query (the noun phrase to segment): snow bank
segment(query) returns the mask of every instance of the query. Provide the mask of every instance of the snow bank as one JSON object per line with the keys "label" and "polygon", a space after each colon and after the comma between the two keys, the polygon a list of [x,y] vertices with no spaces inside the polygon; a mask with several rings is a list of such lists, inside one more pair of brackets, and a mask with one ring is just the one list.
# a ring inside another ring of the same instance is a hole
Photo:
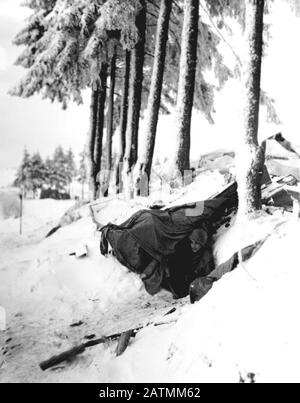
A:
{"label": "snow bank", "polygon": [[218,265],[227,260],[236,252],[263,239],[271,233],[292,218],[290,213],[285,213],[280,210],[275,209],[271,215],[263,211],[255,221],[240,221],[235,217],[233,217],[231,227],[227,228],[224,226],[220,228],[216,236],[214,247],[215,259]]}
{"label": "snow bank", "polygon": [[[168,371],[171,375],[169,380],[203,382],[249,382],[252,378],[257,382],[299,381],[299,365],[300,351],[298,342],[300,334],[300,327],[296,318],[300,299],[298,287],[300,276],[297,266],[300,256],[297,240],[300,234],[300,224],[278,228],[261,249],[250,261],[222,278],[204,298],[192,307],[188,311],[176,326],[176,331],[169,349]],[[257,222],[257,230],[259,230],[261,222]]]}
{"label": "snow bank", "polygon": [[[90,301],[97,300],[98,309],[103,309],[121,299],[124,300],[140,289],[141,283],[138,278],[124,268],[113,258],[104,258],[99,251],[99,235],[95,233],[95,225],[87,218],[78,221],[69,226],[62,228],[54,235],[41,243],[37,251],[37,258],[23,279],[24,284],[22,290],[29,293],[34,300],[40,300],[49,307],[49,301],[64,306],[71,307],[74,312],[80,304],[80,312],[84,311],[89,312],[92,305]],[[88,250],[88,256],[80,258],[68,255],[82,245],[86,245]],[[124,289],[128,290],[124,298]]]}
{"label": "snow bank", "polygon": [[[141,281],[138,276],[130,272],[111,256],[105,259],[99,252],[100,234],[95,231],[95,226],[88,214],[83,214],[83,218],[61,228],[49,238],[43,239],[48,230],[58,221],[60,216],[72,205],[72,201],[38,200],[24,201],[24,231],[23,238],[18,236],[18,220],[6,220],[4,232],[1,237],[0,245],[3,249],[24,246],[34,242],[39,242],[30,250],[20,251],[18,259],[25,263],[27,267],[22,273],[18,273],[18,279],[11,288],[4,301],[8,301],[7,309],[13,311],[27,299],[27,305],[21,309],[33,310],[33,306],[38,303],[45,315],[57,315],[70,317],[84,315],[94,309],[93,301],[97,301],[97,309],[104,311],[114,304],[125,304],[130,300],[146,295]],[[191,202],[208,197],[224,184],[224,177],[217,172],[208,172],[197,178],[196,182],[192,184],[186,189],[179,189],[172,195],[160,194],[168,205]],[[111,198],[95,205],[97,220],[104,224],[108,222],[121,223],[138,210],[147,206],[152,201],[142,197],[129,201]],[[85,244],[89,256],[79,259],[69,254]],[[14,255],[6,256],[8,266],[16,259]],[[9,280],[13,283],[13,277]]]}
{"label": "snow bank", "polygon": [[[7,250],[11,250],[15,247],[36,242],[41,240],[52,226],[56,223],[66,210],[74,204],[74,201],[67,200],[58,202],[54,200],[25,200],[23,202],[23,226],[22,224],[23,232],[21,237],[19,234],[19,220],[11,216],[10,218],[4,219],[0,217],[0,249],[2,253]],[[14,198],[16,205],[19,212],[19,199],[17,195]]]}
{"label": "snow bank", "polygon": [[[0,359],[0,380],[68,382],[228,382],[299,381],[300,350],[298,344],[300,328],[296,319],[300,298],[298,287],[300,274],[297,269],[300,253],[297,243],[300,235],[300,224],[290,214],[274,209],[273,214],[262,213],[256,220],[246,224],[234,221],[230,229],[222,228],[216,236],[215,257],[220,264],[239,249],[269,235],[268,239],[256,255],[214,284],[212,290],[201,300],[192,306],[187,299],[176,301],[165,291],[151,298],[145,291],[139,277],[120,265],[113,257],[104,258],[99,252],[99,235],[88,216],[62,228],[49,238],[35,243],[49,225],[44,221],[60,217],[59,211],[69,207],[66,201],[37,201],[27,204],[27,226],[31,225],[31,231],[24,235],[24,243],[20,245],[11,244],[11,253],[5,251],[1,264],[0,305],[6,308],[8,330],[3,337],[18,340],[21,347],[12,350],[6,357],[5,371],[1,371],[1,354]],[[44,373],[39,370],[38,363],[83,341],[87,335],[94,334],[99,337],[162,319],[169,323],[160,326],[148,325],[133,338],[124,354],[115,358],[116,343],[113,342],[90,349],[71,363],[65,363],[58,369]],[[165,201],[175,204],[204,199],[219,189],[225,183],[222,175],[211,172],[201,176],[187,189],[179,189],[172,195],[162,195]],[[112,199],[98,204],[98,217],[102,223],[123,221],[135,211],[149,203],[149,199],[139,198],[128,202],[121,199]],[[68,254],[81,245],[87,245],[88,257],[77,258]],[[173,305],[177,308],[174,314],[163,316]],[[12,239],[12,227],[7,226],[7,239]],[[80,323],[79,327],[69,327],[73,323]]]}
{"label": "snow bank", "polygon": [[[300,381],[298,367],[300,351],[298,344],[300,328],[296,320],[300,297],[297,289],[300,275],[295,264],[299,259],[300,253],[296,245],[300,230],[300,224],[291,221],[290,215],[285,217],[279,213],[272,216],[264,214],[247,227],[242,228],[236,222],[226,234],[221,232],[217,241],[217,249],[224,258],[228,248],[235,250],[265,236],[270,235],[266,242],[254,257],[218,281],[207,295],[193,306],[187,304],[181,311],[177,324],[170,324],[158,328],[153,326],[148,327],[139,333],[122,356],[115,359],[111,352],[105,366],[104,381],[123,382],[258,382]],[[97,359],[97,364],[103,356]]]}

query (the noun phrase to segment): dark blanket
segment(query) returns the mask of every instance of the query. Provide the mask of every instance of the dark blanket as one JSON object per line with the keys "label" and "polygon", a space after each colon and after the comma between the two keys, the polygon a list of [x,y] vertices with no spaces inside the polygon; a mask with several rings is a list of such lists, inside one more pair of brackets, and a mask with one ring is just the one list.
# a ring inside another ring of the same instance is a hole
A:
{"label": "dark blanket", "polygon": [[[151,294],[158,292],[168,271],[169,261],[176,259],[176,255],[182,259],[182,255],[177,249],[179,244],[187,238],[195,228],[204,228],[210,238],[215,224],[224,217],[226,211],[237,205],[236,185],[233,185],[224,192],[211,199],[187,205],[178,206],[164,210],[140,210],[123,223],[119,225],[108,223],[102,230],[100,249],[103,255],[108,254],[108,243],[112,247],[113,253],[120,262],[129,269],[142,275],[147,291]],[[189,258],[186,262],[188,265]]]}
{"label": "dark blanket", "polygon": [[[101,252],[105,255],[105,239],[109,240],[109,233],[113,231],[124,231],[132,236],[146,252],[150,254],[155,259],[159,261],[175,252],[176,245],[196,228],[203,226],[209,228],[212,223],[223,215],[228,205],[226,198],[218,198],[196,203],[193,205],[186,205],[161,211],[162,210],[141,210],[136,213],[121,225],[109,224],[102,228],[102,241],[104,248]],[[195,209],[195,215],[199,210],[199,214],[193,216],[193,209]]]}

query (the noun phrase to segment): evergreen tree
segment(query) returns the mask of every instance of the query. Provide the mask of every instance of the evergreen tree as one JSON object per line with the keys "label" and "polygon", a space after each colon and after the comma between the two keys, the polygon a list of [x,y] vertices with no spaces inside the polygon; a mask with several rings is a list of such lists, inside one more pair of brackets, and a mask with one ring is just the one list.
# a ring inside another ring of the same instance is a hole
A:
{"label": "evergreen tree", "polygon": [[88,150],[89,172],[89,184],[91,192],[92,198],[95,199],[97,191],[97,180],[96,182],[97,175],[97,171],[94,154],[96,139],[97,130],[98,114],[99,91],[97,87],[96,89],[92,89],[91,95],[90,114],[90,125],[88,141]]}
{"label": "evergreen tree", "polygon": [[199,17],[199,1],[195,0],[185,0],[184,7],[184,20],[182,34],[182,39],[180,65],[180,73],[178,85],[177,110],[176,114],[177,132],[177,144],[175,160],[175,165],[180,174],[183,175],[184,171],[190,169],[190,129],[194,95],[197,58],[198,23]]}
{"label": "evergreen tree", "polygon": [[82,90],[88,87],[93,88],[99,77],[102,63],[107,61],[108,46],[111,40],[118,40],[125,47],[133,46],[137,40],[137,32],[134,22],[135,8],[139,0],[93,0],[86,2],[79,0],[51,0],[48,5],[46,1],[29,1],[29,7],[33,9],[33,13],[30,19],[30,27],[25,28],[26,33],[33,29],[31,27],[37,19],[41,28],[38,34],[25,35],[22,30],[17,36],[15,43],[26,46],[25,51],[21,54],[16,63],[28,69],[27,73],[18,85],[11,90],[12,94],[24,97],[28,97],[36,93],[42,93],[43,97],[59,101],[65,108],[71,98],[78,103],[82,103]]}
{"label": "evergreen tree", "polygon": [[116,75],[116,50],[114,49],[110,64],[110,73],[109,96],[108,103],[107,126],[107,140],[106,145],[107,149],[106,151],[107,165],[107,169],[111,171],[112,165],[112,140],[113,132],[114,124],[113,126],[114,110],[115,89]]}
{"label": "evergreen tree", "polygon": [[125,175],[129,173],[137,160],[138,154],[138,136],[140,113],[141,109],[143,77],[143,72],[145,52],[146,30],[146,12],[147,8],[145,0],[140,0],[137,6],[137,11],[135,19],[135,23],[138,33],[138,40],[131,52],[130,80],[129,87],[129,97],[128,116],[126,138],[125,163],[124,167],[125,171]]}
{"label": "evergreen tree", "polygon": [[81,196],[82,200],[83,200],[85,196],[84,192],[84,188],[87,181],[88,176],[87,172],[86,159],[85,151],[84,151],[80,153],[80,157],[78,173],[78,181],[81,183],[82,187],[82,194]]}
{"label": "evergreen tree", "polygon": [[54,185],[55,178],[54,171],[54,167],[53,160],[48,156],[45,161],[45,183],[48,187],[52,188],[56,187]]}
{"label": "evergreen tree", "polygon": [[31,157],[26,148],[24,149],[23,158],[21,164],[17,172],[17,176],[15,180],[14,184],[22,189],[25,197],[28,192],[32,192],[35,197],[37,192],[46,183],[47,177],[47,172],[46,167],[39,153],[35,153]]}
{"label": "evergreen tree", "polygon": [[130,60],[131,54],[129,50],[125,50],[124,64],[123,68],[122,87],[122,96],[120,112],[119,142],[119,152],[116,161],[116,182],[115,180],[117,194],[118,193],[122,192],[122,174],[123,160],[125,152],[126,144],[127,117],[128,111],[128,98],[129,88],[130,66]]}
{"label": "evergreen tree", "polygon": [[172,3],[167,0],[161,0],[160,10],[157,27],[154,61],[152,72],[152,76],[148,101],[146,131],[146,148],[141,160],[140,159],[139,176],[140,181],[144,175],[147,179],[148,184],[149,183],[153,157],[158,117],[160,106],[164,72],[169,27],[169,23],[172,7]]}
{"label": "evergreen tree", "polygon": [[20,166],[17,172],[17,174],[16,178],[14,182],[14,185],[20,187],[23,191],[25,198],[27,193],[28,192],[32,190],[31,175],[31,158],[29,153],[27,149],[25,147],[23,154],[23,158]]}
{"label": "evergreen tree", "polygon": [[[96,178],[91,180],[93,197],[96,197],[99,192],[99,183],[101,171],[103,139],[104,115],[106,96],[107,64],[110,58],[111,49],[115,48],[117,41],[125,48],[129,48],[134,45],[137,40],[136,28],[134,22],[136,4],[139,0],[130,0],[126,1],[114,0],[107,0],[101,8],[101,12],[94,20],[94,29],[90,31],[90,38],[84,52],[86,57],[89,61],[91,71],[100,71],[100,91],[103,91],[98,96],[98,102],[97,115],[94,119],[91,112],[91,126],[90,132],[92,136],[89,141],[90,167],[90,176]],[[101,66],[99,66],[99,54],[102,61]],[[120,55],[120,46],[117,46],[118,52]],[[95,130],[92,128],[92,121],[95,125]],[[91,105],[91,111],[95,109]],[[90,102],[93,106],[94,101]],[[95,132],[95,138],[93,134]]]}
{"label": "evergreen tree", "polygon": [[238,178],[239,200],[239,211],[241,215],[248,215],[261,208],[261,180],[264,162],[264,148],[258,144],[258,131],[259,111],[260,93],[261,71],[263,44],[264,10],[264,0],[246,0],[246,36],[247,56],[244,62],[244,69],[243,76],[245,92],[244,97],[244,123],[242,143],[239,152]]}
{"label": "evergreen tree", "polygon": [[112,142],[114,127],[114,106],[115,96],[116,74],[116,64],[117,60],[116,47],[114,47],[113,52],[110,63],[110,75],[109,92],[108,101],[107,124],[106,149],[106,166],[105,166],[107,173],[103,191],[104,195],[107,196],[108,194],[110,177],[110,173],[112,169]]}
{"label": "evergreen tree", "polygon": [[31,158],[30,177],[30,179],[34,196],[36,196],[36,192],[42,188],[45,183],[46,179],[46,168],[44,163],[39,153],[35,153]]}
{"label": "evergreen tree", "polygon": [[[12,90],[13,94],[25,97],[41,92],[44,97],[61,102],[65,108],[71,98],[78,103],[82,102],[81,91],[89,87],[92,91],[91,108],[89,150],[89,160],[91,183],[95,198],[98,188],[96,177],[101,170],[103,130],[105,102],[102,81],[103,68],[109,64],[112,47],[116,46],[118,61],[126,54],[124,61],[128,75],[130,70],[130,82],[116,77],[116,92],[121,92],[122,101],[121,116],[122,149],[117,161],[122,161],[125,149],[127,167],[126,171],[130,170],[137,160],[139,118],[147,103],[154,61],[153,53],[156,27],[160,8],[158,2],[139,0],[92,0],[88,2],[81,0],[62,0],[38,1],[30,0],[25,3],[33,10],[33,14],[24,30],[17,35],[16,43],[26,47],[16,63],[27,68],[27,73],[23,80]],[[161,109],[164,113],[168,113],[167,103],[173,104],[177,98],[178,64],[180,52],[180,38],[183,10],[181,1],[174,1],[170,19],[169,40],[166,57],[165,80],[162,92]],[[224,77],[227,73],[217,50],[217,40],[210,27],[200,23],[198,54],[203,47],[206,51],[201,53],[201,66],[205,69],[214,56],[218,61],[218,66],[225,71]],[[201,67],[196,73],[199,78],[195,93],[195,105],[205,112],[209,118],[213,103],[213,87],[208,85],[204,80]],[[127,133],[127,141],[125,146],[124,135],[125,129]],[[115,110],[112,116],[118,116]],[[109,148],[105,152],[110,154]]]}
{"label": "evergreen tree", "polygon": [[100,83],[98,86],[98,94],[97,113],[96,134],[94,151],[95,171],[96,175],[95,177],[95,181],[94,198],[98,198],[96,197],[99,196],[100,188],[102,162],[103,150],[103,136],[105,120],[105,110],[107,90],[107,83],[108,67],[106,63],[103,63],[101,67],[100,78]]}
{"label": "evergreen tree", "polygon": [[76,165],[74,157],[74,154],[71,148],[70,148],[67,153],[66,155],[67,169],[67,175],[68,183],[71,184],[76,175]]}
{"label": "evergreen tree", "polygon": [[42,40],[48,28],[47,19],[53,10],[57,0],[42,1],[30,0],[26,0],[23,5],[31,9],[32,13],[26,21],[26,25],[16,36],[13,43],[18,46],[25,46],[22,52],[16,60],[16,64],[28,69],[34,65],[37,55],[42,50]]}
{"label": "evergreen tree", "polygon": [[[62,0],[50,1],[29,1],[27,5],[34,10],[29,20],[30,24],[25,29],[25,35],[22,29],[15,39],[16,45],[26,45],[25,49],[15,63],[28,69],[25,77],[9,92],[13,95],[28,97],[40,92],[43,97],[60,102],[65,108],[72,97],[77,104],[82,102],[81,91],[89,85],[91,78],[88,65],[83,56],[82,50],[87,42],[86,37],[81,30],[83,8],[80,0],[71,2]],[[38,22],[40,28],[37,35],[36,30],[31,27]]]}
{"label": "evergreen tree", "polygon": [[51,179],[52,186],[54,186],[54,188],[60,192],[65,192],[70,179],[69,177],[68,166],[68,161],[63,149],[60,145],[55,149],[52,161],[52,165],[53,167]]}

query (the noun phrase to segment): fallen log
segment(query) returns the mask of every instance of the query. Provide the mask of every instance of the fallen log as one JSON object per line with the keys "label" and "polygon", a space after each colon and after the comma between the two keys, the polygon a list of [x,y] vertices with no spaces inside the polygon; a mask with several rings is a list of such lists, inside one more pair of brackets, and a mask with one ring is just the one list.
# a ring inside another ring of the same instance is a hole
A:
{"label": "fallen log", "polygon": [[[61,363],[67,361],[84,352],[85,352],[86,348],[92,347],[101,344],[118,339],[123,333],[118,333],[112,335],[106,336],[86,342],[67,350],[60,354],[56,355],[45,361],[39,364],[40,368],[44,371]],[[141,328],[133,329],[138,331]]]}
{"label": "fallen log", "polygon": [[45,361],[40,364],[40,368],[44,371],[47,369],[57,365],[78,355],[83,353],[85,350],[85,346],[83,343],[82,345],[76,346],[56,356],[51,357],[49,360]]}
{"label": "fallen log", "polygon": [[[59,355],[53,356],[49,359],[40,363],[39,366],[44,371],[57,365],[63,362],[68,361],[77,356],[85,352],[86,348],[92,347],[101,344],[119,339],[119,342],[116,351],[117,356],[122,354],[126,349],[128,345],[129,341],[131,337],[135,337],[138,331],[152,324],[155,326],[159,326],[168,324],[176,322],[176,320],[171,320],[173,321],[155,323],[151,322],[145,325],[130,329],[124,332],[113,334],[108,336],[104,336],[100,338],[88,341],[65,351]],[[170,310],[167,314],[173,313]]]}

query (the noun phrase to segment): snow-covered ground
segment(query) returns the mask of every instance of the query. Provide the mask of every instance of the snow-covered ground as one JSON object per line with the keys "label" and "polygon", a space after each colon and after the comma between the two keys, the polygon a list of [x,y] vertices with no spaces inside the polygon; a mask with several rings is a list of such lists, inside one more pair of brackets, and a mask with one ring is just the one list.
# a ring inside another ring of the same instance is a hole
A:
{"label": "snow-covered ground", "polygon": [[[205,297],[194,305],[190,305],[188,298],[176,301],[164,290],[153,298],[145,292],[139,277],[131,273],[112,258],[105,258],[99,254],[99,236],[90,217],[86,214],[78,221],[62,228],[50,238],[45,239],[45,235],[71,205],[73,201],[29,200],[24,203],[23,234],[19,235],[19,218],[3,219],[0,198],[0,382],[177,382],[257,382],[300,381],[300,359],[298,314],[300,273],[298,268],[300,253],[298,246],[300,231],[299,221],[291,214],[276,210],[269,214],[265,212],[250,223],[235,222],[230,229],[223,228],[218,235],[214,250],[216,262],[221,263],[242,247],[270,235],[262,247],[253,258],[219,280]],[[261,111],[259,136],[263,139],[281,130],[300,152],[298,134],[298,99],[300,58],[291,38],[297,38],[300,31],[298,20],[293,17],[286,2],[273,2],[269,30],[270,39],[262,71],[264,89],[276,101],[275,105],[282,125],[267,124],[265,107]],[[206,161],[200,156],[220,148],[231,151],[235,149],[240,133],[240,83],[230,79],[215,100],[215,125],[210,125],[199,112],[193,111],[191,142],[191,159],[207,169],[223,171],[234,167],[230,155]],[[82,136],[73,134],[86,132],[88,108],[73,111],[67,118],[52,107],[35,99],[26,108],[34,109],[35,119],[19,100],[16,108],[26,111],[21,132],[14,124],[7,131],[15,156],[17,143],[20,152],[24,145],[24,126],[31,133],[33,126],[39,128],[37,116],[50,122],[48,140],[41,144],[40,135],[25,138],[30,150],[35,150],[37,142],[44,157],[63,133],[67,136],[63,140],[67,146],[75,141],[75,152],[82,150]],[[197,182],[185,189],[166,195],[164,191],[156,190],[148,201],[140,198],[128,202],[121,199],[110,199],[102,204],[98,216],[101,222],[121,222],[137,210],[156,200],[163,200],[174,205],[206,198],[221,188],[226,183],[221,173],[211,172],[198,177]],[[40,362],[86,340],[93,335],[97,337],[123,331],[141,325],[146,325],[131,341],[126,351],[119,357],[115,356],[116,341],[89,348],[75,359],[42,373],[39,367]],[[160,116],[154,159],[164,166],[174,151],[174,115]],[[240,35],[233,35],[228,44],[221,42],[226,63],[235,59],[231,47],[239,54],[241,44],[233,42]],[[0,174],[0,188],[12,185],[17,169],[1,169]],[[87,246],[88,256],[79,259],[68,254],[83,245]],[[268,155],[282,156],[282,149],[274,142],[269,142]],[[81,187],[74,183],[71,190],[72,196],[81,195]],[[141,122],[139,146],[143,146],[144,122]],[[2,147],[4,159],[12,159],[6,148]],[[163,316],[173,307],[177,309],[172,315]],[[12,102],[8,99],[2,104],[7,108]],[[152,323],[165,322],[162,326],[156,326]],[[3,117],[11,118],[9,113],[2,113]]]}
{"label": "snow-covered ground", "polygon": [[[7,382],[206,382],[299,381],[299,343],[300,329],[297,319],[297,308],[300,302],[298,287],[300,276],[298,265],[300,254],[297,245],[300,233],[300,223],[290,214],[275,210],[272,215],[264,213],[250,224],[235,222],[230,229],[223,228],[216,239],[215,256],[218,262],[224,261],[236,250],[270,234],[269,238],[253,258],[222,278],[203,299],[194,305],[189,304],[188,298],[176,301],[164,290],[153,298],[145,292],[141,280],[111,257],[105,258],[99,254],[99,236],[91,219],[86,214],[80,220],[62,228],[47,240],[43,237],[73,202],[63,201],[25,201],[24,230],[22,237],[18,235],[18,219],[1,220],[0,302],[6,313],[6,330],[0,331],[0,382]],[[126,351],[119,357],[115,357],[116,341],[90,348],[73,360],[43,372],[39,368],[40,362],[83,342],[91,335],[98,337],[123,331],[141,325],[146,325],[131,341]],[[223,178],[219,173],[210,173],[199,177],[197,182],[169,197],[167,202],[179,203],[205,198],[220,188]],[[103,222],[121,222],[150,201],[140,198],[129,202],[119,199],[104,201],[97,216]],[[83,244],[88,247],[88,257],[77,258],[68,254]],[[163,317],[173,306],[177,309],[173,314]],[[159,327],[152,323],[167,322]],[[81,326],[69,326],[76,323]]]}

